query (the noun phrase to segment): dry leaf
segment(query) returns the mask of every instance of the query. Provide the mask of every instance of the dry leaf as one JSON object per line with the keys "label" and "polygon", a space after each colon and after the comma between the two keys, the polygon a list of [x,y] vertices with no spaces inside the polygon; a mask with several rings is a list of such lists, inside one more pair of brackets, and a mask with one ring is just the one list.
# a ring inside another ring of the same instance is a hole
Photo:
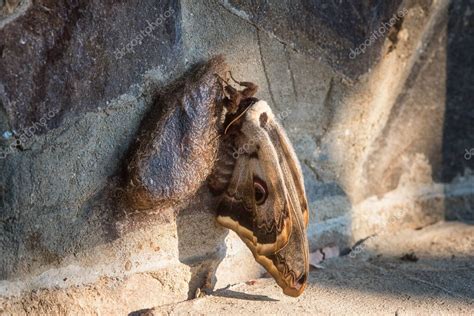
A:
{"label": "dry leaf", "polygon": [[340,251],[339,247],[335,246],[328,246],[321,249],[316,250],[316,251],[309,254],[309,264],[315,268],[322,269],[324,268],[318,263],[320,263],[324,260],[335,257],[339,257]]}

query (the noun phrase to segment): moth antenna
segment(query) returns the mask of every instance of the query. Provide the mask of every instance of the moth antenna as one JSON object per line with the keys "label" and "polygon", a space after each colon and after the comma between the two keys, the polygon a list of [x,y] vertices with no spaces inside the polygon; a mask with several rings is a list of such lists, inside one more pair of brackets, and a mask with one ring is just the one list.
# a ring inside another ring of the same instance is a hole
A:
{"label": "moth antenna", "polygon": [[233,76],[231,71],[229,69],[228,73],[229,73],[231,79],[236,83],[240,85],[241,85],[241,82],[236,80]]}
{"label": "moth antenna", "polygon": [[220,74],[215,73],[214,75],[219,79],[224,82],[228,85],[229,85],[228,80],[226,80],[219,75]]}
{"label": "moth antenna", "polygon": [[226,80],[219,75],[220,74],[215,73],[214,75],[219,79],[217,80],[220,80],[221,89],[222,89],[224,96],[228,98],[228,93],[227,95],[226,90],[224,84],[225,83],[228,87],[229,85],[228,80]]}
{"label": "moth antenna", "polygon": [[249,106],[241,113],[234,119],[229,123],[225,129],[224,134],[226,134],[230,126],[238,120],[248,111],[251,106],[251,105]]}
{"label": "moth antenna", "polygon": [[246,88],[239,92],[242,96],[244,99],[250,97],[254,96],[258,89],[258,86],[255,84],[251,82],[249,82],[239,81],[234,78],[231,71],[228,71],[229,74],[231,79],[236,83],[241,86],[245,87]]}

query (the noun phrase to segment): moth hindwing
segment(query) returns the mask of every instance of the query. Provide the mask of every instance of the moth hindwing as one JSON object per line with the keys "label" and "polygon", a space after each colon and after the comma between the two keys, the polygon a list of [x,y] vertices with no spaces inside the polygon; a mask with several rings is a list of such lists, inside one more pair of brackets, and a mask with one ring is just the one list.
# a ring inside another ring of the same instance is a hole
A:
{"label": "moth hindwing", "polygon": [[273,277],[287,295],[298,296],[304,291],[309,270],[308,259],[308,245],[306,230],[308,223],[308,208],[300,165],[291,143],[266,102],[252,97],[256,90],[256,86],[250,83],[240,83],[246,87],[242,92],[228,87],[228,83],[224,79],[225,89],[228,94],[226,107],[228,111],[225,119],[221,145],[220,157],[209,180],[210,189],[221,198],[217,206],[217,221],[223,226],[235,231],[252,252],[255,258]]}

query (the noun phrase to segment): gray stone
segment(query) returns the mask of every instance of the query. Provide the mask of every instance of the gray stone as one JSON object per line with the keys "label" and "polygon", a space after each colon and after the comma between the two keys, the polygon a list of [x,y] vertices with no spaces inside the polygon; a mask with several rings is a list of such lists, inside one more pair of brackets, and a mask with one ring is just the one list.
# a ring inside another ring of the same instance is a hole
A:
{"label": "gray stone", "polygon": [[[139,4],[125,3],[115,3],[111,1],[58,1],[46,3],[34,3],[20,16],[0,28],[0,82],[4,87],[4,92],[0,97],[1,103],[7,114],[10,128],[20,133],[22,128],[26,128],[39,121],[42,116],[53,110],[59,112],[47,125],[51,128],[58,127],[64,116],[94,110],[103,102],[110,100],[128,91],[130,86],[141,81],[142,74],[150,68],[161,66],[165,72],[171,72],[180,66],[181,38],[180,7],[177,1],[159,0],[161,1],[146,1]],[[154,26],[149,28],[149,22]]]}
{"label": "gray stone", "polygon": [[[473,5],[471,1],[451,1],[448,12],[446,49],[446,106],[443,125],[442,170],[436,176],[437,180],[447,182],[464,173],[466,169],[474,170],[474,155],[471,159],[467,159],[474,151],[474,108],[471,103],[474,98],[474,76],[472,72],[474,57],[469,52],[474,49],[474,33],[472,25],[472,16]],[[463,153],[464,160],[460,158]]]}
{"label": "gray stone", "polygon": [[[396,18],[398,13],[397,9],[402,1],[363,1],[355,2],[299,0],[289,2],[276,0],[259,3],[248,0],[218,0],[233,13],[247,20],[261,29],[269,32],[284,44],[305,54],[326,62],[334,69],[349,78],[355,79],[366,72],[378,61],[384,40],[390,33],[390,19]],[[370,38],[373,34],[377,34],[377,38],[372,41],[363,52],[353,57],[350,53]],[[385,29],[379,33],[379,28]],[[395,19],[400,24],[400,19]],[[355,64],[354,58],[358,59]]]}
{"label": "gray stone", "polygon": [[[0,17],[0,132],[16,132],[12,138],[1,138],[0,181],[0,297],[11,297],[0,304],[5,311],[40,312],[44,306],[81,313],[99,310],[124,313],[189,299],[207,281],[221,287],[259,277],[262,271],[239,238],[214,224],[214,202],[203,181],[197,193],[177,206],[133,214],[116,204],[122,193],[118,188],[131,144],[135,143],[141,123],[150,111],[162,111],[153,103],[168,85],[197,63],[223,53],[235,77],[259,84],[257,97],[268,101],[276,114],[286,111],[290,114],[282,120],[302,165],[311,214],[308,232],[311,250],[334,243],[342,248],[373,234],[425,227],[445,218],[472,221],[474,188],[473,159],[464,159],[465,150],[472,147],[471,87],[470,29],[469,12],[473,11],[468,1],[402,1],[400,8],[407,8],[404,20],[357,58],[349,59],[349,50],[398,9],[398,1],[369,8],[364,1],[354,9],[339,2],[296,1],[290,13],[288,4],[272,1],[258,6],[246,1],[181,1],[175,2],[116,3],[108,2],[23,2],[11,13]],[[128,44],[146,25],[146,21],[167,10],[170,4],[176,12],[131,52],[116,60],[114,51]],[[364,273],[354,282],[342,277],[341,284],[364,291]],[[51,109],[59,110],[44,126],[39,123]],[[264,296],[274,284],[270,280],[267,286],[255,289]],[[379,249],[389,252],[391,246],[384,242]],[[33,128],[29,136],[20,129]],[[359,23],[362,18],[372,23]]]}

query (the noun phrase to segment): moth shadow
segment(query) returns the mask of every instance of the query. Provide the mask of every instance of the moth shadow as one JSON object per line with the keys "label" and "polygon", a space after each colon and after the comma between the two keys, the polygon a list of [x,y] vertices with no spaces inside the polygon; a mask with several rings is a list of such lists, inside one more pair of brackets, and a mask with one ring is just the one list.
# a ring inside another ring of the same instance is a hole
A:
{"label": "moth shadow", "polygon": [[235,291],[224,288],[225,289],[218,290],[212,293],[211,296],[212,296],[237,299],[242,300],[259,301],[278,302],[279,300],[271,298],[265,295],[261,295],[251,294]]}
{"label": "moth shadow", "polygon": [[215,213],[211,206],[216,205],[215,197],[212,196],[207,188],[207,184],[204,184],[193,198],[189,205],[179,210],[176,218],[178,245],[179,257],[179,261],[190,268],[191,275],[188,286],[188,299],[192,299],[196,297],[196,292],[198,288],[207,291],[212,290],[217,282],[216,273],[217,268],[226,255],[227,248],[225,242],[228,230],[221,227],[215,222]]}

